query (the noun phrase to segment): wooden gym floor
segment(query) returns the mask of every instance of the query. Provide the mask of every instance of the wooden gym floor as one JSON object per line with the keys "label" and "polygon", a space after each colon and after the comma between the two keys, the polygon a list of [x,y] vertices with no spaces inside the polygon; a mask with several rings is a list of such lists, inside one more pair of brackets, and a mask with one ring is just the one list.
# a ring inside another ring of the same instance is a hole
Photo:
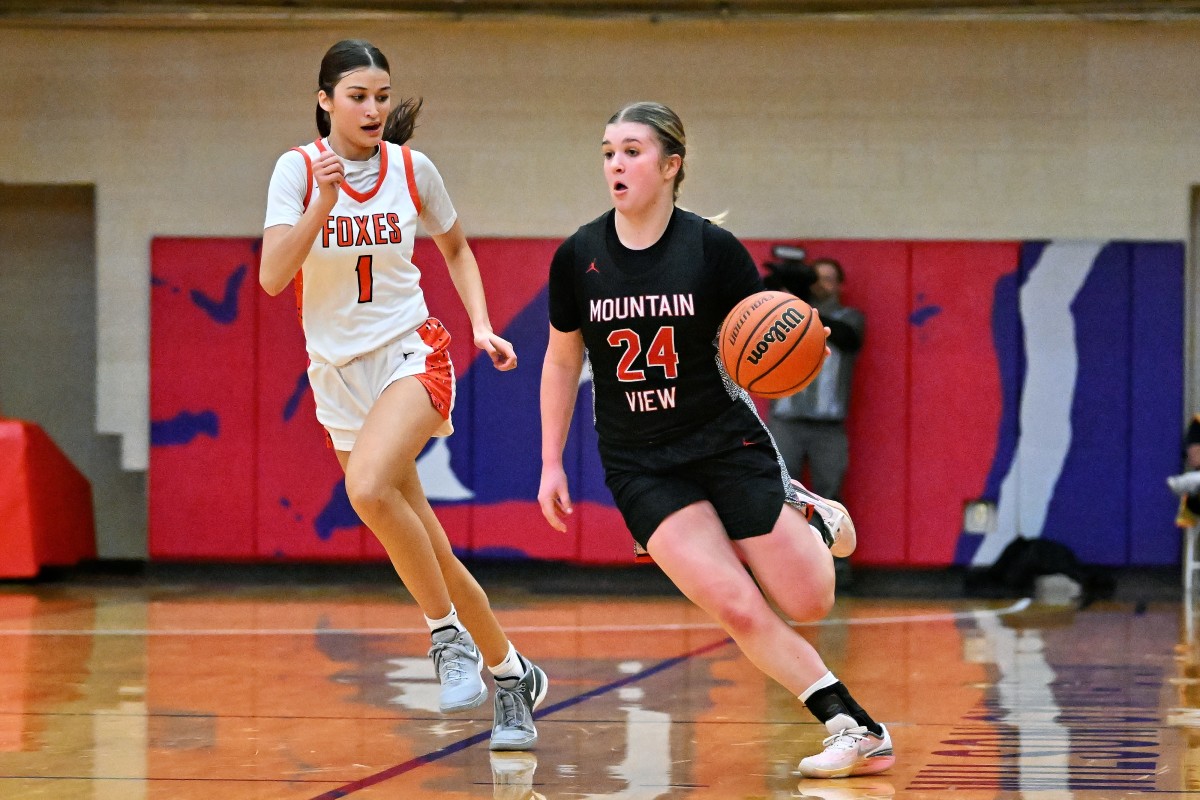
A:
{"label": "wooden gym floor", "polygon": [[1105,800],[1141,797],[1200,798],[1200,649],[1189,637],[1178,599],[1100,601],[1083,610],[1040,606],[1015,598],[995,600],[844,597],[824,623],[800,627],[865,706],[892,729],[898,764],[882,776],[813,782],[792,775],[798,759],[819,749],[824,732],[795,699],[750,667],[724,633],[674,593],[544,594],[510,582],[484,581],[510,637],[548,672],[552,687],[538,719],[541,740],[534,754],[489,754],[491,704],[457,718],[439,716],[427,636],[416,608],[394,581],[288,581],[165,579],[74,580],[0,585],[0,798],[72,800],[285,800],[449,798],[620,800],[931,798],[950,800]]}

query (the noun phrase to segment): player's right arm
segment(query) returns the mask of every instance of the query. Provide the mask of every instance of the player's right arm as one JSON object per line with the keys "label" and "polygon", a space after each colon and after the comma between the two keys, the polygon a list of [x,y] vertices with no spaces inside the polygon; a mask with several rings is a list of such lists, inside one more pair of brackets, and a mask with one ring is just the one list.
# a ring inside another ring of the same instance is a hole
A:
{"label": "player's right arm", "polygon": [[581,331],[562,332],[551,325],[548,345],[543,365],[540,394],[542,441],[542,467],[538,499],[543,514],[550,525],[560,531],[566,532],[566,518],[573,510],[562,458],[578,392],[579,381],[583,366],[585,350]]}
{"label": "player's right arm", "polygon": [[[316,194],[294,224],[276,224],[265,227],[259,272],[260,283],[265,291],[272,296],[279,294],[291,281],[300,269],[316,238],[338,198],[339,188],[344,176],[343,161],[331,150],[325,150],[313,161],[312,172],[318,187]],[[290,153],[281,158],[272,179],[269,207],[282,188],[302,199],[307,188],[302,184],[307,178],[306,168],[298,189],[281,186],[290,180],[295,184],[294,171],[289,175],[282,159],[297,156]],[[272,219],[274,209],[268,208],[268,220]]]}

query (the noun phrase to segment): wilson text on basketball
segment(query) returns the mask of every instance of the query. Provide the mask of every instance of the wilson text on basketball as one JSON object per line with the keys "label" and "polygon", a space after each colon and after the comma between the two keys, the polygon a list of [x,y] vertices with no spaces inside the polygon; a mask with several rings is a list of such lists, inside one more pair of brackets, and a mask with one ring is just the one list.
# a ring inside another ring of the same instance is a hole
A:
{"label": "wilson text on basketball", "polygon": [[795,308],[787,308],[776,322],[765,330],[765,332],[746,357],[750,364],[757,364],[773,343],[786,341],[789,333],[797,328],[804,320],[804,315]]}

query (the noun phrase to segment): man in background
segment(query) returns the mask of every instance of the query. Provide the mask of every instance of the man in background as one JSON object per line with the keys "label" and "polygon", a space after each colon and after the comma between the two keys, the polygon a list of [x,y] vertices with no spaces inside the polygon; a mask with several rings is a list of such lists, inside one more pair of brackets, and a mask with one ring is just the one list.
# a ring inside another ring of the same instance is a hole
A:
{"label": "man in background", "polygon": [[[853,373],[856,357],[863,344],[866,317],[860,310],[842,305],[841,296],[845,273],[838,261],[830,258],[817,259],[809,264],[803,263],[803,251],[789,253],[786,248],[776,248],[775,254],[785,256],[782,263],[767,264],[768,274],[763,281],[768,288],[782,289],[798,296],[816,308],[822,323],[831,329],[827,344],[831,351],[817,377],[802,392],[771,402],[768,426],[791,474],[821,496],[842,501],[842,485],[849,462],[849,452],[845,421],[849,408]],[[838,559],[839,577],[844,583],[849,577],[848,566]],[[806,465],[809,471],[807,481],[801,475]],[[785,257],[798,254],[800,259]]]}

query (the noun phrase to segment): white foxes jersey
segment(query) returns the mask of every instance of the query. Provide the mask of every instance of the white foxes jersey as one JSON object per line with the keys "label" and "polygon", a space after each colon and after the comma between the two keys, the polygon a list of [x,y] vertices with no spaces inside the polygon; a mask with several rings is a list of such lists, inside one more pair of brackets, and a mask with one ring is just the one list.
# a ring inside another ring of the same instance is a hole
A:
{"label": "white foxes jersey", "polygon": [[[429,316],[420,286],[420,270],[411,262],[418,217],[431,235],[442,234],[451,228],[457,216],[437,169],[425,155],[385,141],[372,159],[364,162],[344,161],[346,174],[338,198],[294,281],[310,359],[340,366],[418,328]],[[278,159],[270,184],[264,228],[280,224],[296,225],[317,189],[310,165],[328,145],[325,139],[288,151]]]}

